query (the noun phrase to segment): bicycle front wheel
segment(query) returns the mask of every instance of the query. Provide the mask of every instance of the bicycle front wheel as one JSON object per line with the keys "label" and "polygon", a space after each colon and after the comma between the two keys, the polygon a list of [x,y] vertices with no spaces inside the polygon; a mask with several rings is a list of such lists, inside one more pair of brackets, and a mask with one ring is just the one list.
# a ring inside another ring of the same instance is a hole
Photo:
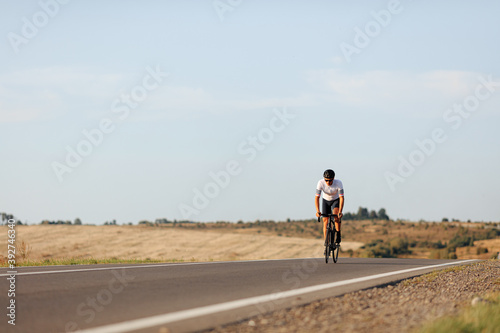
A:
{"label": "bicycle front wheel", "polygon": [[332,251],[332,255],[334,263],[337,263],[338,260],[338,256],[340,251],[340,245],[335,244],[333,245],[334,247]]}
{"label": "bicycle front wheel", "polygon": [[[334,242],[332,252],[332,256],[334,263],[337,263],[338,259],[338,257],[340,250],[340,245]],[[335,233],[332,233],[332,239],[334,239],[334,234],[337,232],[333,232]]]}

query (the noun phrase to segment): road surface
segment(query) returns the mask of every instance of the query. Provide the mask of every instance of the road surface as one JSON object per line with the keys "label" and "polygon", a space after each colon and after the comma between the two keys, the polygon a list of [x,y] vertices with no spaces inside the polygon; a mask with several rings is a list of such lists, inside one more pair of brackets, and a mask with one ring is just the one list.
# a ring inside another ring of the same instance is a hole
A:
{"label": "road surface", "polygon": [[[4,309],[0,325],[0,332],[65,332],[82,331],[88,333],[136,332],[164,332],[166,327],[172,332],[191,332],[250,317],[258,314],[313,301],[399,280],[449,266],[475,262],[471,260],[380,259],[340,258],[338,263],[325,264],[324,259],[309,258],[303,259],[243,261],[239,262],[184,263],[119,265],[18,267],[13,275],[8,268],[0,268],[0,308]],[[9,302],[15,300],[15,326],[8,324]],[[8,296],[14,280],[15,297]]]}

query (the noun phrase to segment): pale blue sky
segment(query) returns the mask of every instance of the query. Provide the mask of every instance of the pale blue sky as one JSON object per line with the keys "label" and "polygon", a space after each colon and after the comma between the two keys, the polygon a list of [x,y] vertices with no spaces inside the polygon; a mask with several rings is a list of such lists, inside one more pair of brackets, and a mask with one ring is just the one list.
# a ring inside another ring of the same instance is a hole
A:
{"label": "pale blue sky", "polygon": [[[160,218],[201,221],[314,218],[314,189],[325,168],[333,168],[346,188],[346,211],[357,211],[359,206],[377,210],[383,206],[392,218],[439,220],[444,217],[498,222],[500,215],[498,200],[500,153],[500,43],[500,3],[493,1],[185,1],[1,1],[0,10],[0,153],[2,157],[0,188],[0,209],[33,224],[45,219],[75,220],[98,224],[114,219],[121,223]],[[70,173],[56,174],[53,165],[66,165],[67,151],[89,143],[82,131],[97,130],[102,119],[109,119],[113,126]],[[441,129],[445,139],[425,155],[414,142],[429,140],[434,129]],[[214,183],[209,173],[219,173],[232,160],[239,164],[236,172],[220,185]],[[141,96],[140,91],[148,93],[132,110],[122,99],[123,95]],[[417,161],[412,172],[401,174],[401,159]],[[474,111],[463,111],[464,116],[446,111],[464,103]],[[218,12],[214,4],[235,4],[231,11]],[[168,73],[155,81],[150,75],[153,71]],[[252,137],[259,137],[258,149],[252,148]],[[282,120],[275,115],[286,111],[290,118]],[[356,53],[345,54],[346,45],[357,49]],[[195,193],[207,191],[209,197],[203,200]],[[250,148],[256,150],[255,158],[248,162]],[[364,41],[358,31],[368,34]],[[123,120],[124,108],[130,112]]]}

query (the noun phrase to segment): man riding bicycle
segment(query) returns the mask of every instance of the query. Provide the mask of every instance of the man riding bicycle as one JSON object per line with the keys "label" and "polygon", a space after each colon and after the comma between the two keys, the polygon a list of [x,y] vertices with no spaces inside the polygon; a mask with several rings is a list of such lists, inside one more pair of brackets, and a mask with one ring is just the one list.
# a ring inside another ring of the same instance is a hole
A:
{"label": "man riding bicycle", "polygon": [[[337,236],[336,243],[341,243],[341,222],[342,212],[344,205],[344,191],[342,181],[335,179],[335,172],[329,168],[323,175],[324,179],[319,180],[316,189],[315,204],[317,212],[315,216],[320,217],[321,213],[326,214],[336,214],[335,221],[335,227],[337,231]],[[323,229],[324,239],[326,243],[327,228],[329,217],[323,217]],[[323,194],[322,208],[320,213],[319,206],[319,200],[322,192]]]}

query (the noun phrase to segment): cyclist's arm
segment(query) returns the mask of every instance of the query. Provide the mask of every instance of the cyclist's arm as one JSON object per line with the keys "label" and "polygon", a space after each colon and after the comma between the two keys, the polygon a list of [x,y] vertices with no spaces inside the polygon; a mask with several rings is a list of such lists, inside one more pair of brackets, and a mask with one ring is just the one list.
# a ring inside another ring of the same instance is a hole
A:
{"label": "cyclist's arm", "polygon": [[316,189],[315,202],[316,211],[317,211],[316,215],[318,218],[320,213],[319,202],[320,198],[322,189],[321,184],[321,180],[320,180],[317,185]]}
{"label": "cyclist's arm", "polygon": [[343,192],[339,197],[339,213],[338,211],[339,217],[342,217],[343,214],[342,213],[344,205],[344,197]]}

